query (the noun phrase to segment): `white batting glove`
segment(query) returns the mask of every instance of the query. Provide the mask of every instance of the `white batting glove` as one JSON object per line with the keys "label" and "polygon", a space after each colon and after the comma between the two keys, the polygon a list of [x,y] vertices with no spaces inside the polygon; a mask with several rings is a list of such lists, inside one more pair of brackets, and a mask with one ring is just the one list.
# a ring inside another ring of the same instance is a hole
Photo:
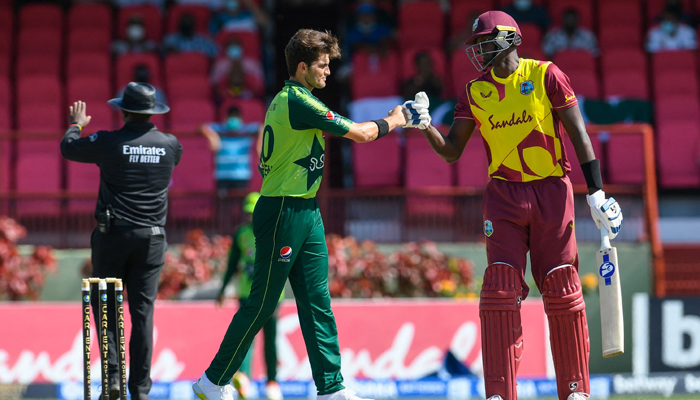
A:
{"label": "white batting glove", "polygon": [[431,117],[429,114],[429,99],[425,92],[420,92],[416,94],[414,101],[407,101],[403,104],[402,108],[407,124],[403,127],[410,128],[427,129],[431,123]]}
{"label": "white batting glove", "polygon": [[623,220],[623,216],[621,211],[621,207],[615,199],[611,197],[606,200],[604,191],[600,190],[591,195],[586,196],[587,202],[591,209],[591,214],[594,221],[599,229],[601,228],[601,224],[608,230],[610,239],[614,239],[620,231]]}

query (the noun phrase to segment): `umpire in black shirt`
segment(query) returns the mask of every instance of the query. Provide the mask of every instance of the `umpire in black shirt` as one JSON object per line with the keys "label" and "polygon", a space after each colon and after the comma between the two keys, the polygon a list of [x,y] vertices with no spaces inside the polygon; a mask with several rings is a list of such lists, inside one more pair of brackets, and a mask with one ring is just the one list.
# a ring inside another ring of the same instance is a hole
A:
{"label": "umpire in black shirt", "polygon": [[[91,117],[86,115],[86,104],[80,100],[70,107],[70,124],[61,143],[61,153],[67,160],[97,164],[100,169],[100,185],[95,215],[99,224],[91,238],[93,277],[120,277],[124,282],[129,305],[132,327],[129,345],[130,371],[128,386],[133,400],[147,399],[152,384],[150,373],[153,344],[153,314],[160,272],[164,263],[167,244],[164,227],[166,221],[168,188],[173,170],[180,160],[183,148],[174,135],[160,132],[150,120],[151,115],[169,112],[168,107],[155,101],[155,88],[149,84],[130,82],[121,99],[112,99],[107,103],[120,108],[125,125],[117,131],[101,131],[80,139],[81,130],[89,124]],[[110,399],[118,396],[118,372],[115,321],[110,317],[108,328],[109,351]],[[92,294],[93,307],[98,321],[97,293]],[[114,315],[114,299],[108,302],[110,316]]]}

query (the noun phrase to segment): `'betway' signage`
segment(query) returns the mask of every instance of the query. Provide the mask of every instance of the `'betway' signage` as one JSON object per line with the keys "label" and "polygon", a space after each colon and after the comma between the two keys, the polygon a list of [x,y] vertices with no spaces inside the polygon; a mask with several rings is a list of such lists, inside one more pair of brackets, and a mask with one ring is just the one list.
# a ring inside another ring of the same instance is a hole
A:
{"label": "'betway' signage", "polygon": [[636,294],[634,298],[633,316],[633,341],[634,345],[633,360],[633,370],[635,374],[646,374],[650,372],[669,372],[700,371],[700,298],[668,298],[662,299],[650,298],[645,294]]}

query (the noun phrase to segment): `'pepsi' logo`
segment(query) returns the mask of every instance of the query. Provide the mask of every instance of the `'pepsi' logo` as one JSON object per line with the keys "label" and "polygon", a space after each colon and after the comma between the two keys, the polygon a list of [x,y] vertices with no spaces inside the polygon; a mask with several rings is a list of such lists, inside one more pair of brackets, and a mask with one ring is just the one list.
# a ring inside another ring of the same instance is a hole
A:
{"label": "'pepsi' logo", "polygon": [[280,251],[280,256],[285,259],[287,259],[291,256],[292,252],[292,248],[288,246],[284,246]]}
{"label": "'pepsi' logo", "polygon": [[332,111],[328,111],[326,114],[326,118],[329,120],[336,120],[334,119],[338,118],[336,114],[335,115]]}

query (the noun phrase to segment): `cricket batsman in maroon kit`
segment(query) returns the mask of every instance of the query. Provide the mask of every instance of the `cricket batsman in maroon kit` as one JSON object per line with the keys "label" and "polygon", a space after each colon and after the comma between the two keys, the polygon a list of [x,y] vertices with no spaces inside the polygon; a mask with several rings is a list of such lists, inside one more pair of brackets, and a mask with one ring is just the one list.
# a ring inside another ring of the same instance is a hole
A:
{"label": "cricket batsman in maroon kit", "polygon": [[476,126],[482,135],[489,165],[490,180],[484,192],[483,208],[488,264],[484,277],[480,300],[481,336],[486,397],[492,400],[517,400],[516,376],[523,349],[523,338],[520,313],[521,301],[527,297],[529,289],[525,282],[526,256],[529,250],[534,280],[542,296],[549,323],[551,346],[560,400],[579,400],[588,398],[590,391],[588,362],[590,349],[585,309],[578,272],[578,259],[574,228],[574,201],[572,187],[567,175],[571,170],[563,142],[564,128],[574,146],[589,189],[588,201],[594,221],[614,238],[619,231],[623,219],[619,205],[613,198],[605,199],[600,169],[583,122],[575,95],[567,76],[552,63],[520,58],[515,50],[523,42],[520,30],[514,19],[502,11],[490,11],[480,15],[473,25],[473,35],[467,40],[467,53],[475,66],[483,75],[467,84],[455,108],[455,119],[446,137],[431,125],[426,93],[417,93],[415,101],[407,101],[403,108],[409,127],[420,128],[436,153],[449,163],[459,159]]}

